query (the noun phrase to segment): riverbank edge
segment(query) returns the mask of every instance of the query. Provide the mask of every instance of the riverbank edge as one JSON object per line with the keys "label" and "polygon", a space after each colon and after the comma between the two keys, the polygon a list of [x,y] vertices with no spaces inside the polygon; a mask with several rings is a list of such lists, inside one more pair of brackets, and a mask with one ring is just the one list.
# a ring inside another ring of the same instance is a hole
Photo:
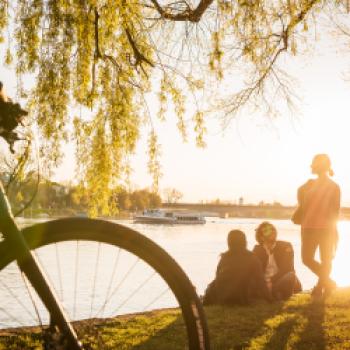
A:
{"label": "riverbank edge", "polygon": [[[313,350],[337,350],[350,349],[350,288],[338,288],[329,298],[314,300],[307,291],[294,295],[290,300],[283,302],[276,302],[269,304],[260,302],[247,306],[237,306],[231,307],[215,306],[205,307],[210,333],[212,349],[223,350],[238,349],[255,350],[259,349],[278,350],[282,349]],[[154,349],[181,350],[186,349],[186,338],[181,326],[179,310],[175,309],[162,309],[149,312],[118,317],[103,322],[96,320],[96,324],[99,328],[103,327],[103,331],[110,348],[148,350]],[[38,328],[18,328],[14,333],[8,332],[0,332],[0,349],[40,349],[38,341],[39,333]]]}

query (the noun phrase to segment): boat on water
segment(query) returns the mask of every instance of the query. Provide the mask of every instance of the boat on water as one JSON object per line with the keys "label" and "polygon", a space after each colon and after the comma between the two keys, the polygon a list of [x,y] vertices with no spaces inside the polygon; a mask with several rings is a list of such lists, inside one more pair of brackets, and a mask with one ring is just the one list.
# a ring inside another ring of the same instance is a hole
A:
{"label": "boat on water", "polygon": [[173,211],[157,209],[149,209],[143,211],[141,215],[134,216],[134,223],[159,224],[205,224],[206,222],[205,218],[199,213],[182,211]]}

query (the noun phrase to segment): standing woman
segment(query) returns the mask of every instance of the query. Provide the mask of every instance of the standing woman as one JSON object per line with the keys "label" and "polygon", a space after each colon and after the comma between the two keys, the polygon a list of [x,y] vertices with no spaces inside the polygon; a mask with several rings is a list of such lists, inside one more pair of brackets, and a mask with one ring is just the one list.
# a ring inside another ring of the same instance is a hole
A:
{"label": "standing woman", "polygon": [[[315,174],[318,178],[309,180],[298,189],[298,199],[300,216],[299,221],[301,225],[301,251],[303,263],[314,273],[318,276],[318,281],[312,291],[312,296],[317,296],[328,295],[336,286],[335,282],[329,278],[332,266],[332,261],[335,254],[338,236],[337,229],[337,223],[340,207],[340,187],[328,176],[333,176],[330,158],[325,154],[317,154],[313,159],[311,166],[312,174]],[[319,248],[320,261],[315,260],[316,248]]]}

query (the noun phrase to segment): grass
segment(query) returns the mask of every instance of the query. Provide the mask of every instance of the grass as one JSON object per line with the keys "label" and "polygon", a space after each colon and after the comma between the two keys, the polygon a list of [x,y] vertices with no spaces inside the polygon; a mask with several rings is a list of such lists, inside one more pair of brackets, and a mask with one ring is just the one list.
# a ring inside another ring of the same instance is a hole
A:
{"label": "grass", "polygon": [[[311,350],[339,350],[350,349],[350,288],[337,290],[332,296],[325,300],[312,300],[309,294],[302,294],[296,295],[285,303],[280,302],[271,304],[259,303],[246,307],[241,306],[233,307],[212,306],[206,308],[213,350],[280,350],[284,349]],[[181,318],[178,310],[162,310],[150,313],[116,318],[103,323],[96,321],[94,329],[101,333],[105,344],[111,349],[155,350],[178,350],[186,349],[186,339]],[[41,349],[41,335],[39,330],[35,328],[0,333],[0,350],[22,350]],[[86,335],[86,342],[91,343],[91,349],[99,349],[94,332],[87,331],[83,324],[79,325]]]}

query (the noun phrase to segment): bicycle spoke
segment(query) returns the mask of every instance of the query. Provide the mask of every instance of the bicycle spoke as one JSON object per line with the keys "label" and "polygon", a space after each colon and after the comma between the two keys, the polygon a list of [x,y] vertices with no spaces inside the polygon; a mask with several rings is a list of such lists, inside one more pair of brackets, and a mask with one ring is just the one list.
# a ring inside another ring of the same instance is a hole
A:
{"label": "bicycle spoke", "polygon": [[[0,311],[1,311],[6,315],[7,315],[8,318],[12,320],[14,324],[17,324],[21,326],[21,327],[25,327],[27,325],[21,322],[23,321],[20,321],[17,317],[13,315],[7,310],[1,307],[0,306]],[[8,324],[4,324],[5,328],[7,326],[8,328]]]}
{"label": "bicycle spoke", "polygon": [[55,248],[56,262],[58,274],[58,279],[59,283],[60,295],[63,303],[64,299],[63,289],[62,276],[61,265],[60,261],[58,245],[59,244],[55,243]]}
{"label": "bicycle spoke", "polygon": [[[103,317],[107,301],[109,298],[110,293],[114,279],[117,269],[119,261],[121,250],[122,249],[118,248],[118,251],[114,262],[111,276],[109,284],[106,292],[105,301],[101,309],[101,314]],[[96,314],[96,317],[98,317],[98,314]]]}
{"label": "bicycle spoke", "polygon": [[151,275],[142,282],[129,296],[111,313],[111,315],[116,314],[119,309],[123,306],[139,291],[156,275],[156,274],[155,270]]}
{"label": "bicycle spoke", "polygon": [[[125,274],[121,280],[117,285],[113,291],[110,295],[108,299],[108,300],[105,301],[104,307],[110,302],[112,298],[117,292],[121,286],[127,279],[131,274],[131,273],[134,269],[140,260],[140,258],[136,258],[135,262],[134,263]],[[102,308],[102,306],[97,313],[98,314],[99,314]]]}
{"label": "bicycle spoke", "polygon": [[151,306],[152,305],[157,301],[161,299],[166,293],[170,291],[170,288],[168,287],[166,287],[164,291],[163,291],[149,303],[144,307],[143,306],[143,310],[148,310]]}
{"label": "bicycle spoke", "polygon": [[43,328],[43,326],[39,311],[36,303],[35,302],[33,295],[31,291],[29,283],[26,277],[22,271],[21,275],[27,290],[28,294],[30,298],[36,314],[37,316],[38,322],[41,328]]}
{"label": "bicycle spoke", "polygon": [[90,309],[90,314],[89,318],[91,318],[93,309],[93,305],[94,301],[96,286],[97,276],[99,261],[101,245],[101,243],[98,243],[97,255],[96,258],[95,269],[93,278],[94,278],[92,294]]}
{"label": "bicycle spoke", "polygon": [[21,299],[13,292],[11,288],[7,286],[7,284],[0,280],[0,283],[3,288],[4,289],[8,292],[23,309],[30,318],[35,321],[35,317],[29,310],[22,301],[23,297]]}
{"label": "bicycle spoke", "polygon": [[73,319],[75,319],[76,311],[77,293],[78,274],[79,266],[79,241],[76,241],[76,253],[75,270],[74,289],[74,294],[73,313]]}
{"label": "bicycle spoke", "polygon": [[53,282],[52,276],[53,275],[48,272],[46,264],[43,263],[42,259],[36,250],[32,252],[38,262],[40,266],[40,267],[49,283],[50,286],[54,287],[55,285]]}

